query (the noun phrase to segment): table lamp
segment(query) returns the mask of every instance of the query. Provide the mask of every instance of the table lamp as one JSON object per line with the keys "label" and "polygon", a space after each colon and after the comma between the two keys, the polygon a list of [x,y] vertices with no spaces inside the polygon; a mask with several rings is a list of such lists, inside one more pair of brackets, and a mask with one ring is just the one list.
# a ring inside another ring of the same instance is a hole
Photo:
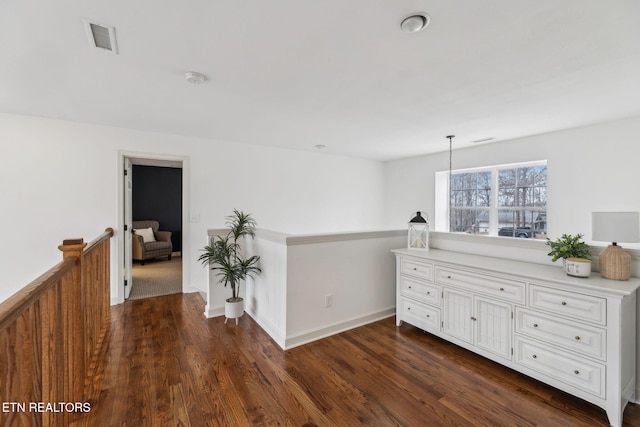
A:
{"label": "table lamp", "polygon": [[613,242],[599,255],[599,267],[601,276],[608,279],[615,280],[627,280],[631,277],[630,270],[630,255],[623,250],[622,247],[617,245],[618,242],[635,243],[640,242],[640,212],[592,212],[592,241],[604,241]]}

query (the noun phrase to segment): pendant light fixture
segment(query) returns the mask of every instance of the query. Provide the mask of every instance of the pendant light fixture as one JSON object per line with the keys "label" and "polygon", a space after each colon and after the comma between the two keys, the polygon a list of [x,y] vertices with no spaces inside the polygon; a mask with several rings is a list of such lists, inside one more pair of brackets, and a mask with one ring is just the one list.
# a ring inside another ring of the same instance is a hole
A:
{"label": "pendant light fixture", "polygon": [[449,135],[445,138],[449,138],[449,187],[448,191],[449,205],[449,223],[448,228],[451,233],[452,219],[453,218],[452,211],[452,199],[451,195],[452,187],[452,139],[455,138],[455,135]]}

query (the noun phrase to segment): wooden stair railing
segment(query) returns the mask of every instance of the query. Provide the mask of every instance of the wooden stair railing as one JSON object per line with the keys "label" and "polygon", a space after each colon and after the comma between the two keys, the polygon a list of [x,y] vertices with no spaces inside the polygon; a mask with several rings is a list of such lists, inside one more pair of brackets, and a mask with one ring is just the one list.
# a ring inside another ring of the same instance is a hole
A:
{"label": "wooden stair railing", "polygon": [[114,230],[108,227],[103,234],[87,245],[82,239],[65,240],[59,248],[63,253],[63,260],[41,276],[0,304],[0,426],[67,426],[75,413],[90,411],[90,405],[86,400],[85,380],[89,374],[90,361],[100,348],[110,315],[110,239],[114,234]]}

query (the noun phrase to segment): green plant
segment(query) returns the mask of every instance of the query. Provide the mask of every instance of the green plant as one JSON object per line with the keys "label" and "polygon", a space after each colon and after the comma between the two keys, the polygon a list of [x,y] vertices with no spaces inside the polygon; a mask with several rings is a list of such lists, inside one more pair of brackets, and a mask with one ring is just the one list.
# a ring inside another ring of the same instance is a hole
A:
{"label": "green plant", "polygon": [[574,236],[565,234],[562,234],[562,236],[553,241],[548,238],[546,244],[551,247],[551,251],[547,254],[552,257],[552,261],[555,262],[559,259],[578,258],[591,259],[591,253],[589,247],[582,239],[583,235],[581,233]]}
{"label": "green plant", "polygon": [[246,259],[242,252],[239,241],[249,237],[254,238],[256,222],[250,215],[234,209],[233,215],[227,216],[226,226],[230,229],[226,235],[212,237],[209,245],[203,248],[204,253],[197,259],[203,264],[211,266],[211,270],[217,270],[220,283],[223,283],[225,287],[229,284],[232,290],[232,297],[226,301],[233,302],[239,301],[240,281],[262,271],[257,265],[261,257],[254,255]]}

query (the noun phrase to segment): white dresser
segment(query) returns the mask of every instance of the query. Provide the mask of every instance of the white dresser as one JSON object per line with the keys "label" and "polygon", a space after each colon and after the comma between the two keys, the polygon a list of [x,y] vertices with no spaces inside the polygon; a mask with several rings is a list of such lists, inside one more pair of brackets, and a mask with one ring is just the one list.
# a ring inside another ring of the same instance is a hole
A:
{"label": "white dresser", "polygon": [[401,249],[394,251],[397,261],[396,325],[404,321],[442,338],[606,409],[611,426],[621,426],[623,410],[629,401],[633,401],[636,381],[636,290],[640,285],[640,278],[623,281],[606,280],[594,273],[588,278],[568,277],[559,266],[551,266],[438,250],[420,251]]}

